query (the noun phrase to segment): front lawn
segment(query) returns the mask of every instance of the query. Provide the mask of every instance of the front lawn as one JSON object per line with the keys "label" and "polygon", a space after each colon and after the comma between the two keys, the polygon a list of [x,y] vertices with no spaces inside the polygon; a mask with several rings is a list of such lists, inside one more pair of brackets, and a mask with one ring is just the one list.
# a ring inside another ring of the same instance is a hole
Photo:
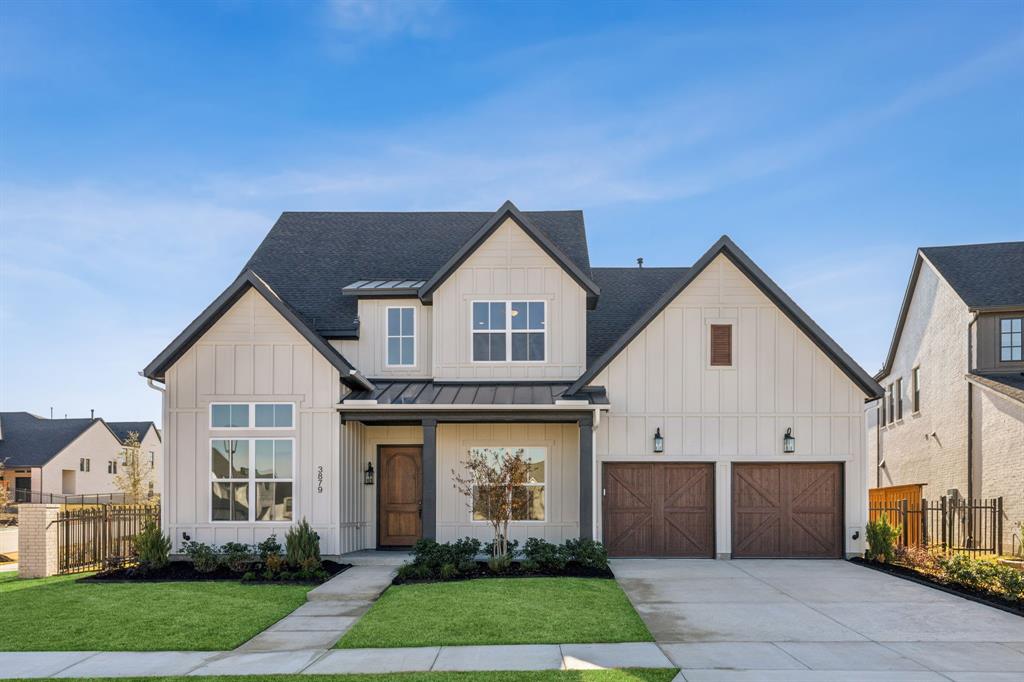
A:
{"label": "front lawn", "polygon": [[0,614],[7,625],[0,643],[1,651],[150,650],[225,650],[237,647],[304,603],[310,586],[261,584],[249,585],[223,581],[144,583],[113,583],[79,582],[80,575],[18,581],[15,574],[0,574]]}
{"label": "front lawn", "polygon": [[451,645],[571,643],[653,641],[649,632],[625,595],[614,580],[577,578],[525,578],[521,579],[494,579],[392,586],[338,643],[338,648],[405,647]]}
{"label": "front lawn", "polygon": [[623,669],[617,670],[495,672],[430,672],[381,674],[307,675],[227,676],[117,678],[82,678],[72,679],[67,682],[317,682],[670,682],[677,673],[677,669]]}

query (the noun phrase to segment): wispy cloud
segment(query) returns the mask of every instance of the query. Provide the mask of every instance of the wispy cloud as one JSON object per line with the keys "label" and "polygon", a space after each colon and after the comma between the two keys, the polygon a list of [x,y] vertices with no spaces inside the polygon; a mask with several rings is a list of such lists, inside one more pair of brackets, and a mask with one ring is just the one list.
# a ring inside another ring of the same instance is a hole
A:
{"label": "wispy cloud", "polygon": [[328,8],[331,25],[340,32],[364,38],[381,38],[406,35],[418,38],[430,38],[448,35],[451,30],[451,20],[445,0],[328,0]]}

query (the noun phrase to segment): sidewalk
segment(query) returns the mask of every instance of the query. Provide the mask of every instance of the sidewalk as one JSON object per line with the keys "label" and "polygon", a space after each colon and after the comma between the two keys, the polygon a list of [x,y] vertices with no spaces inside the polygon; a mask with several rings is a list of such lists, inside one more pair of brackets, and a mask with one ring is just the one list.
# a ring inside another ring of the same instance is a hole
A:
{"label": "sidewalk", "polygon": [[193,675],[242,675],[380,673],[441,671],[506,671],[575,670],[609,668],[676,668],[655,643],[644,643],[474,646],[339,650],[303,649],[284,651],[180,652],[0,652],[0,678],[67,678]]}

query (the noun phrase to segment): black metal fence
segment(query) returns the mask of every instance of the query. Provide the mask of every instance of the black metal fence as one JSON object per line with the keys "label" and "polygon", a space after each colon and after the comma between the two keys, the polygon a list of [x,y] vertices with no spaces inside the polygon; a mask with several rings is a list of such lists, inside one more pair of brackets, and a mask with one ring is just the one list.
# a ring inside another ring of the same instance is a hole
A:
{"label": "black metal fence", "polygon": [[65,494],[45,493],[28,490],[14,490],[11,504],[34,503],[72,505],[76,506],[108,504],[125,504],[129,503],[128,495],[121,493],[73,494]]}
{"label": "black metal fence", "polygon": [[921,500],[919,506],[910,504],[908,500],[900,500],[895,506],[873,507],[869,509],[872,519],[879,515],[887,515],[891,523],[902,527],[898,544],[902,546],[917,545],[945,553],[965,553],[974,555],[1003,554],[1003,498],[967,500],[943,495],[938,501]]}
{"label": "black metal fence", "polygon": [[133,564],[136,559],[134,540],[149,520],[159,523],[159,507],[155,505],[107,505],[60,511],[57,522],[58,548],[58,569],[60,574],[66,574],[120,567]]}

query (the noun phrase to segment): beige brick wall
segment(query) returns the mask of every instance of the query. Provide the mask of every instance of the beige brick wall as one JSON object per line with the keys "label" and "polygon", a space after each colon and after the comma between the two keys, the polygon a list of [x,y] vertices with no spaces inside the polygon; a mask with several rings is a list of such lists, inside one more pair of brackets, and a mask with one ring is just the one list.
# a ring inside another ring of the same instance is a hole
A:
{"label": "beige brick wall", "polygon": [[60,506],[47,504],[23,504],[18,507],[19,517],[18,571],[21,578],[35,578],[56,575],[58,571],[57,531],[57,520]]}
{"label": "beige brick wall", "polygon": [[[1003,546],[1005,554],[1010,552],[1015,521],[1024,521],[1024,405],[988,389],[975,386],[973,390],[974,450],[976,479],[975,484],[978,496],[985,498],[1003,497],[1004,511]],[[1020,534],[1018,530],[1018,547],[1020,542]]]}

